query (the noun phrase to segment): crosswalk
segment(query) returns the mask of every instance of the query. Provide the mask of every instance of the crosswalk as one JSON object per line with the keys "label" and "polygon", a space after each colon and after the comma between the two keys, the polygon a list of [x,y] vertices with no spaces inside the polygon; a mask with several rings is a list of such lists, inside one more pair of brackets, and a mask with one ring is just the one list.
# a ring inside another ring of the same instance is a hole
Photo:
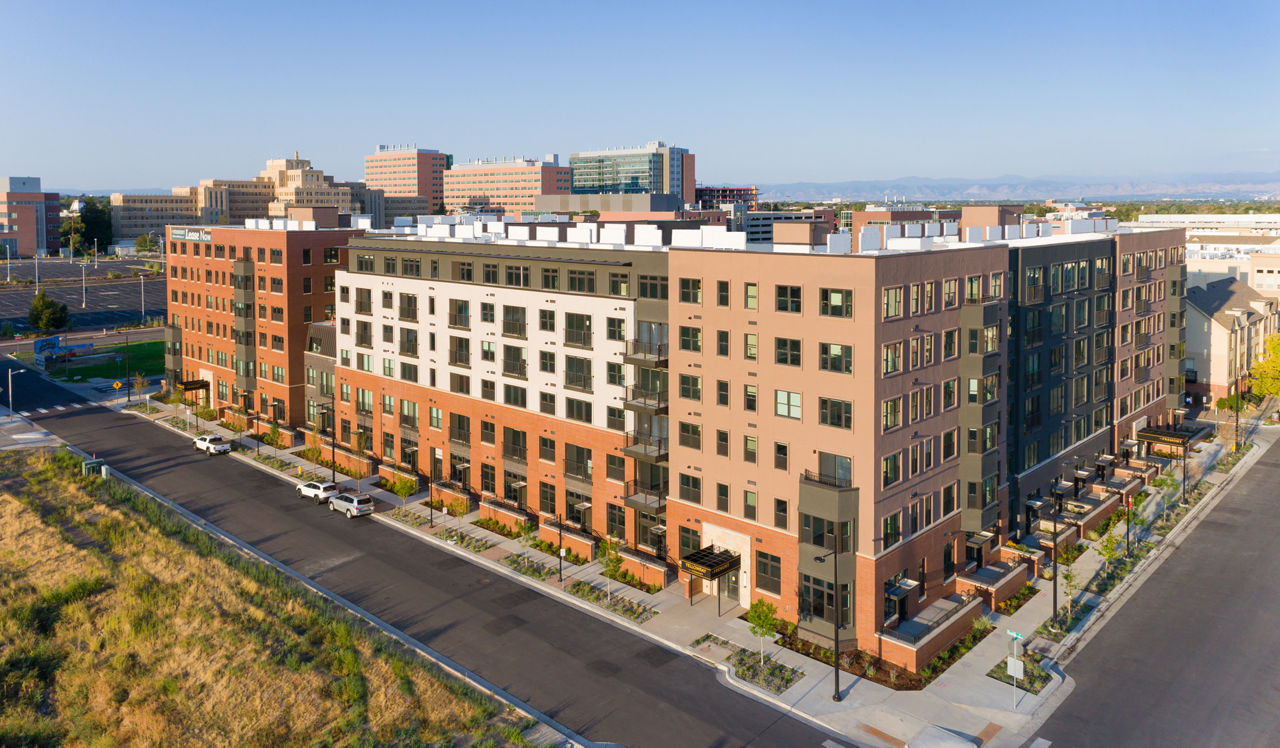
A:
{"label": "crosswalk", "polygon": [[[72,403],[68,405],[53,405],[52,408],[58,411],[65,411],[69,408],[74,409],[80,409],[87,406],[85,403]],[[34,411],[40,414],[47,414],[51,412],[48,408],[38,407]],[[18,411],[19,415],[23,417],[30,417],[33,413],[28,410]]]}

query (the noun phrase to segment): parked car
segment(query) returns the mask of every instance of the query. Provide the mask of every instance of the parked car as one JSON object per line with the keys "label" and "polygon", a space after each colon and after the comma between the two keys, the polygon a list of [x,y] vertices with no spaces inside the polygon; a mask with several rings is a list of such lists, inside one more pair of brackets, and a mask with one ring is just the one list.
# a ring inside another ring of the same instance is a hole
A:
{"label": "parked car", "polygon": [[348,518],[366,515],[373,513],[373,500],[368,494],[356,494],[340,493],[329,500],[329,507],[331,511],[343,511]]}
{"label": "parked car", "polygon": [[339,494],[338,487],[336,483],[325,481],[309,481],[296,485],[296,495],[300,498],[307,498],[317,504],[326,503]]}
{"label": "parked car", "polygon": [[213,434],[209,434],[196,437],[193,441],[193,446],[195,450],[203,451],[207,454],[220,454],[229,453],[232,447],[231,443],[219,435]]}

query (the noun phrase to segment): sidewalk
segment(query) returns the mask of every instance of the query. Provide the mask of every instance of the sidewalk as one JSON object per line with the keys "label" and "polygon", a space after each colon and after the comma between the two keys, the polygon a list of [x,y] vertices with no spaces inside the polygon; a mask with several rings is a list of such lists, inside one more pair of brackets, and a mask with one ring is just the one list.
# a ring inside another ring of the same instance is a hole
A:
{"label": "sidewalk", "polygon": [[[995,631],[921,691],[896,691],[844,671],[840,674],[842,701],[833,703],[834,675],[830,666],[770,642],[764,644],[765,655],[804,674],[799,680],[779,695],[738,680],[721,659],[726,653],[720,648],[695,652],[691,642],[709,633],[754,653],[761,644],[739,617],[744,611],[711,595],[699,595],[691,604],[677,584],[652,595],[604,577],[600,559],[581,565],[563,564],[563,582],[559,581],[558,558],[470,523],[481,516],[477,510],[459,518],[431,511],[421,503],[429,493],[425,490],[404,500],[364,480],[362,490],[374,497],[378,507],[373,519],[491,569],[605,620],[720,668],[724,683],[800,718],[815,722],[868,746],[901,746],[950,739],[960,744],[1019,745],[1048,713],[1036,714],[1047,704],[1060,702],[1072,685],[1053,660],[1066,644],[1033,639],[1037,627],[1051,616],[1052,582],[1038,578],[1032,584],[1040,591],[1010,617],[986,610]],[[1053,680],[1036,696],[986,676],[1008,654],[1010,629],[1025,635],[1032,649],[1049,655],[1044,664]],[[329,472],[293,454],[241,437],[236,457],[287,480],[297,481],[299,472],[329,477]],[[567,589],[578,580],[657,613],[639,623],[570,594]],[[1097,605],[1103,598],[1081,590],[1104,564],[1095,541],[1082,540],[1087,550],[1071,565],[1076,578],[1075,603]],[[1217,486],[1229,477],[1211,467],[1229,448],[1219,440],[1202,444],[1202,451],[1188,458],[1189,484],[1204,479]],[[1236,472],[1246,469],[1280,434],[1280,428],[1254,425],[1249,437],[1256,444]],[[520,574],[502,562],[503,557],[520,554],[552,570],[544,581]],[[1153,490],[1139,512],[1150,521],[1181,495],[1177,488],[1166,491]],[[1108,594],[1108,599],[1138,585],[1152,567],[1146,558],[1127,579]],[[489,546],[478,553],[446,539],[444,530],[456,530]],[[150,401],[159,411],[142,417],[163,422],[179,414],[174,407]],[[257,451],[287,464],[286,471],[276,470],[253,459]],[[1107,612],[1104,606],[1077,624],[1076,631],[1092,627]],[[389,511],[402,506],[418,519],[405,523],[388,516]],[[232,432],[205,421],[200,428],[234,438]],[[357,482],[338,473],[338,484],[345,490],[355,489]],[[1059,605],[1066,604],[1066,584],[1059,578]],[[1144,529],[1141,538],[1159,542],[1163,539]],[[1181,478],[1180,461],[1167,465]],[[1124,541],[1123,522],[1113,531]],[[1190,518],[1185,518],[1173,532],[1178,533]]]}

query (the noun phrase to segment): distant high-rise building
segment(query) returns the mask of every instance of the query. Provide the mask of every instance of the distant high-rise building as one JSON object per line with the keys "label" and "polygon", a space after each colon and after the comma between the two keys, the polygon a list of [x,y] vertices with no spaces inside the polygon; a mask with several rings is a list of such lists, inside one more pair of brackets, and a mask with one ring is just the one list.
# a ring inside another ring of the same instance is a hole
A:
{"label": "distant high-rise building", "polygon": [[0,177],[0,257],[30,257],[42,252],[58,255],[60,245],[60,198],[58,193],[46,193],[41,191],[41,180],[37,177]]}
{"label": "distant high-rise building", "polygon": [[678,195],[684,205],[696,201],[696,186],[694,156],[688,149],[668,146],[663,141],[652,141],[640,147],[578,152],[570,155],[573,194],[663,193]]}
{"label": "distant high-rise building", "polygon": [[758,188],[754,185],[746,187],[718,186],[698,186],[695,191],[696,201],[703,210],[710,210],[718,208],[721,204],[728,203],[742,204],[753,210],[758,207]]}
{"label": "distant high-rise building", "polygon": [[444,173],[452,164],[452,157],[437,150],[421,149],[410,146],[377,145],[377,153],[365,156],[365,184],[370,188],[383,190],[387,197],[406,197],[417,196],[430,198],[430,204],[434,207],[442,204],[444,195]]}
{"label": "distant high-rise building", "polygon": [[539,195],[569,194],[570,185],[570,169],[559,165],[556,156],[548,155],[543,161],[520,159],[483,161],[454,165],[444,174],[444,205],[449,213],[470,212],[518,213],[535,209],[535,198]]}

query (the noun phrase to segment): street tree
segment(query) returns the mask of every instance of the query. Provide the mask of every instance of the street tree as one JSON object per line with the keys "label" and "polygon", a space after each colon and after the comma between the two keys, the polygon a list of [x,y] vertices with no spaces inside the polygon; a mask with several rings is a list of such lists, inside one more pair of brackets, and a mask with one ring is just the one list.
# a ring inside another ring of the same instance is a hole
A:
{"label": "street tree", "polygon": [[771,603],[763,599],[756,599],[751,605],[747,613],[747,619],[752,635],[756,635],[760,642],[760,661],[762,670],[764,666],[763,647],[763,639],[774,635],[777,631],[776,607]]}
{"label": "street tree", "polygon": [[157,251],[159,244],[156,238],[151,234],[143,234],[135,239],[135,247],[139,253],[148,253]]}
{"label": "street tree", "polygon": [[46,292],[42,291],[34,297],[28,315],[28,322],[33,328],[43,331],[62,329],[67,326],[69,318],[67,305],[59,302],[48,296]]}
{"label": "street tree", "polygon": [[1280,334],[1274,334],[1266,339],[1262,355],[1259,360],[1254,363],[1251,375],[1253,393],[1263,396],[1280,396]]}

